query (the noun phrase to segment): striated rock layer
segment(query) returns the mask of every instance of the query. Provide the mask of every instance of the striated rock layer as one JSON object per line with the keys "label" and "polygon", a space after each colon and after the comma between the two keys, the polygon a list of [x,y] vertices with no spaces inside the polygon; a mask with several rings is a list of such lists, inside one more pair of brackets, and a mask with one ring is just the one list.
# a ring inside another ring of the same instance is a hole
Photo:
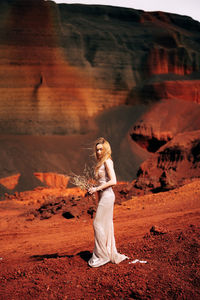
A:
{"label": "striated rock layer", "polygon": [[[159,12],[149,13],[139,10],[93,5],[74,5],[64,4],[58,5],[52,1],[34,0],[1,0],[0,5],[0,146],[0,194],[31,189],[40,185],[66,185],[67,181],[62,181],[63,175],[67,175],[72,171],[80,173],[84,166],[91,158],[92,141],[98,136],[105,136],[111,143],[118,180],[133,180],[136,176],[140,164],[179,134],[199,130],[200,126],[199,116],[200,74],[200,23],[188,17]],[[37,178],[34,173],[40,174]]]}
{"label": "striated rock layer", "polygon": [[89,118],[106,109],[123,104],[147,103],[164,98],[169,99],[176,98],[199,103],[200,42],[199,38],[200,24],[188,17],[159,12],[149,13],[139,10],[101,6],[73,5],[63,4],[57,5],[53,1],[33,0],[2,0],[0,6],[0,133],[23,134],[58,134],[83,133],[96,127]]}

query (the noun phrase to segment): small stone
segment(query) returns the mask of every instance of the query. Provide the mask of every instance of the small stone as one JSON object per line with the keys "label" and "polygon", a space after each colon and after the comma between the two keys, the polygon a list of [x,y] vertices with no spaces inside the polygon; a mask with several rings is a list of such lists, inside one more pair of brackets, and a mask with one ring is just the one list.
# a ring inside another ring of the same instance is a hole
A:
{"label": "small stone", "polygon": [[160,226],[155,225],[151,227],[150,232],[151,234],[156,235],[166,234],[168,231],[167,229],[161,226]]}

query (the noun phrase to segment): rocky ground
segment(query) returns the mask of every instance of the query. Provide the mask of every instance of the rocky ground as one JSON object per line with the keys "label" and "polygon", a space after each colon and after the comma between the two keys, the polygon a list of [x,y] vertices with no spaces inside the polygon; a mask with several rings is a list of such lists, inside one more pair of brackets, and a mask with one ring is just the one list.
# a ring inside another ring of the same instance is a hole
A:
{"label": "rocky ground", "polygon": [[[94,209],[97,200],[90,199],[76,190],[76,195],[70,195],[69,190],[48,189],[44,188],[18,194],[6,200],[0,202],[0,210],[1,226],[0,237],[1,259],[0,264],[1,272],[0,279],[1,283],[0,292],[1,299],[132,299],[200,299],[199,284],[199,216],[200,180],[195,180],[177,189],[162,193],[135,196],[125,199],[128,194],[125,186],[116,188],[117,198],[114,215],[115,234],[118,251],[127,255],[130,258],[117,265],[109,263],[99,268],[90,268],[87,263],[93,249],[93,231],[92,227],[93,215],[87,213],[88,208],[93,200]],[[74,217],[66,218],[65,212],[72,212],[68,209],[80,201],[78,209],[82,208],[80,215],[74,213]],[[133,262],[136,258],[147,263]],[[44,213],[48,214],[46,218],[40,218]],[[119,201],[120,194],[123,201]],[[61,209],[56,209],[62,204]]]}

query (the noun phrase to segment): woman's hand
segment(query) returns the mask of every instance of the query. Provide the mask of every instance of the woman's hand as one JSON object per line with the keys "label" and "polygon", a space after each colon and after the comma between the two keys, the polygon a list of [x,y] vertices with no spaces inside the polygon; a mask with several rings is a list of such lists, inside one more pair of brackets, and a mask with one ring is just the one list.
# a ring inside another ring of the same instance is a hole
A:
{"label": "woman's hand", "polygon": [[92,187],[88,189],[88,193],[91,194],[95,193],[97,190],[97,188],[96,187]]}

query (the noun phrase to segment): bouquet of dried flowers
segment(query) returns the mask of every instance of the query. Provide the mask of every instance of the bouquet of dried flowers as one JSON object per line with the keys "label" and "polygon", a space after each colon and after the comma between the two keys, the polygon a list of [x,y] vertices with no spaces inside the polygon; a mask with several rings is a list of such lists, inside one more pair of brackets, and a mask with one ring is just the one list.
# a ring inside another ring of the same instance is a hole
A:
{"label": "bouquet of dried flowers", "polygon": [[[87,192],[89,188],[96,186],[96,181],[94,177],[94,173],[93,168],[89,168],[86,164],[83,173],[83,175],[78,175],[74,173],[71,173],[70,176],[70,182],[76,186],[83,190],[87,190]],[[90,195],[89,193],[89,196],[93,196],[91,197],[95,198],[95,196],[94,194]]]}

